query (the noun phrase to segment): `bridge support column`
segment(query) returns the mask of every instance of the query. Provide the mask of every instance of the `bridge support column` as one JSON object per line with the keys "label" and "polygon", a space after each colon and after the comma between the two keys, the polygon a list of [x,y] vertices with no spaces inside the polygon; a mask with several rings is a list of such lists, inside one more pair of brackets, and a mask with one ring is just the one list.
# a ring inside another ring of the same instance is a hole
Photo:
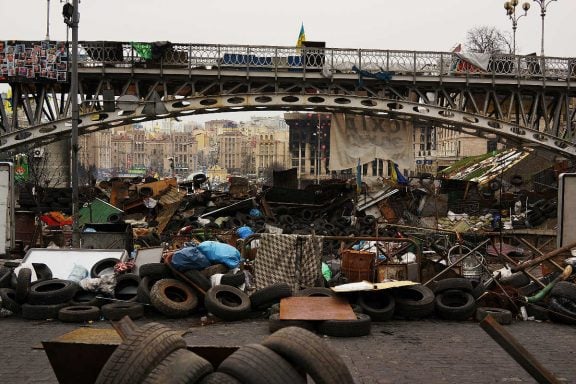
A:
{"label": "bridge support column", "polygon": [[58,142],[52,143],[45,146],[44,153],[47,158],[45,165],[46,169],[45,175],[46,174],[48,185],[52,187],[70,187],[71,183],[70,160],[70,140],[63,140]]}

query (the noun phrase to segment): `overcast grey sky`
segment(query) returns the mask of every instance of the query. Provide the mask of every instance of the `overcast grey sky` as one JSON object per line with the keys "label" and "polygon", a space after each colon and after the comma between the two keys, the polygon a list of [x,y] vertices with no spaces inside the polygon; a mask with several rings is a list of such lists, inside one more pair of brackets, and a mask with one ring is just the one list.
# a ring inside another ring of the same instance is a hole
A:
{"label": "overcast grey sky", "polygon": [[[464,43],[467,31],[474,26],[489,25],[511,33],[512,24],[505,13],[503,0],[395,0],[340,1],[330,0],[292,0],[288,1],[238,0],[201,1],[197,0],[80,0],[79,40],[153,41],[166,40],[176,43],[201,43],[294,46],[302,23],[304,23],[307,40],[324,41],[328,47],[436,51],[448,51],[459,42]],[[46,34],[47,0],[0,0],[0,39],[42,40]],[[545,20],[545,50],[547,56],[576,57],[576,0],[559,0],[550,2]],[[529,0],[531,7],[527,16],[519,19],[517,34],[517,52],[521,54],[540,52],[541,22],[539,5],[534,1]],[[62,5],[59,0],[50,0],[50,37],[54,40],[65,40],[66,32],[61,13]]]}
{"label": "overcast grey sky", "polygon": [[[505,14],[502,0],[402,0],[398,1],[386,0],[342,1],[326,0],[292,0],[288,1],[236,0],[203,1],[193,0],[80,0],[80,40],[93,40],[146,41],[167,40],[177,43],[207,43],[265,45],[294,45],[303,21],[308,40],[326,41],[328,47],[421,50],[448,50],[458,42],[464,42],[466,33],[472,26],[491,25],[510,32],[512,24]],[[8,39],[43,39],[46,34],[46,0],[0,0],[0,37]],[[573,23],[576,12],[576,0],[557,0],[549,5],[546,20],[546,55],[576,57],[576,28]],[[517,34],[518,53],[540,52],[540,12],[536,2],[529,0],[531,7],[528,16],[519,20]],[[59,0],[50,0],[51,39],[64,39],[66,35],[61,13],[62,5]]]}

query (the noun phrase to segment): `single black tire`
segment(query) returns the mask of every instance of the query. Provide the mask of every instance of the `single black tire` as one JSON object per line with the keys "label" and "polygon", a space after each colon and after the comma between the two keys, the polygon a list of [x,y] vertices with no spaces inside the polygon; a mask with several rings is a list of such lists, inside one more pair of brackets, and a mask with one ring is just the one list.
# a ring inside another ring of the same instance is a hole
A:
{"label": "single black tire", "polygon": [[197,383],[199,384],[243,384],[239,380],[223,372],[214,372],[209,374]]}
{"label": "single black tire", "polygon": [[101,294],[95,292],[79,289],[72,298],[69,302],[71,306],[91,306],[102,307],[103,303],[102,299],[98,298]]}
{"label": "single black tire", "polygon": [[140,281],[140,277],[136,274],[132,273],[124,273],[116,277],[116,284],[114,290],[114,297],[119,300],[137,302],[137,292]]}
{"label": "single black tire", "polygon": [[35,272],[37,277],[36,281],[40,281],[49,280],[53,278],[53,274],[50,268],[44,263],[32,263]]}
{"label": "single black tire", "polygon": [[79,288],[79,286],[73,281],[57,279],[50,280],[42,281],[31,286],[29,295],[28,296],[28,303],[36,305],[46,305],[66,303],[72,299]]}
{"label": "single black tire", "polygon": [[354,381],[351,374],[343,360],[340,357],[337,351],[331,349],[329,345],[323,341],[320,337],[313,333],[301,328],[288,327],[280,330],[267,337],[262,343],[265,346],[276,352],[293,365],[302,369],[313,379],[316,384],[353,384]]}
{"label": "single black tire", "polygon": [[31,269],[27,268],[20,268],[17,278],[16,293],[16,300],[21,304],[25,302],[29,294],[31,285],[31,279],[32,273]]}
{"label": "single black tire", "polygon": [[141,318],[144,314],[144,307],[142,304],[134,302],[127,303],[112,303],[106,304],[101,307],[103,317],[109,320],[116,321],[121,320],[124,316],[128,316],[133,320]]}
{"label": "single black tire", "polygon": [[317,329],[320,334],[335,337],[357,337],[369,335],[371,330],[371,321],[370,316],[360,313],[356,313],[356,320],[328,320],[320,322]]}
{"label": "single black tire", "polygon": [[550,294],[551,297],[561,297],[569,299],[576,302],[576,284],[572,283],[568,281],[560,281],[551,289]]}
{"label": "single black tire", "polygon": [[200,271],[206,278],[210,278],[212,275],[217,274],[223,274],[228,273],[229,269],[226,265],[218,263],[219,264],[214,264],[208,267],[207,267]]}
{"label": "single black tire", "polygon": [[144,264],[138,267],[138,273],[141,278],[145,277],[149,277],[153,280],[157,280],[169,278],[172,278],[173,276],[169,266],[163,263],[151,263],[147,264]]}
{"label": "single black tire", "polygon": [[316,326],[315,322],[306,320],[284,320],[280,319],[279,313],[275,314],[271,314],[269,317],[269,332],[273,333],[283,328],[288,327],[297,327],[309,330],[310,331],[315,331]]}
{"label": "single black tire", "polygon": [[143,384],[182,384],[195,383],[202,378],[213,371],[213,367],[209,361],[186,349],[177,349],[160,362],[150,373],[143,382]]}
{"label": "single black tire", "polygon": [[58,319],[63,322],[81,322],[94,321],[99,320],[100,316],[100,308],[93,306],[68,306],[60,309],[58,315]]}
{"label": "single black tire", "polygon": [[531,280],[530,279],[525,273],[521,272],[517,272],[510,275],[511,276],[504,277],[499,280],[502,285],[509,286],[516,288],[519,288],[529,284]]}
{"label": "single black tire", "polygon": [[114,267],[119,261],[119,260],[115,258],[107,258],[100,260],[93,265],[90,271],[90,276],[93,278],[98,278],[103,271],[112,269],[112,271]]}
{"label": "single black tire", "polygon": [[483,281],[473,280],[471,282],[472,287],[472,291],[471,293],[472,295],[476,300],[482,296],[486,291],[486,287]]}
{"label": "single black tire", "polygon": [[372,215],[366,215],[360,219],[360,223],[364,226],[371,226],[376,222],[376,218]]}
{"label": "single black tire", "polygon": [[391,320],[394,314],[395,306],[395,300],[393,295],[385,290],[378,291],[361,292],[356,303],[361,309],[361,313],[367,314],[371,319],[373,321],[378,322]]}
{"label": "single black tire", "polygon": [[69,304],[63,303],[58,304],[40,305],[33,305],[25,303],[26,304],[22,304],[21,309],[22,317],[26,319],[33,320],[37,320],[58,319],[59,311],[63,308]]}
{"label": "single black tire", "polygon": [[550,297],[548,304],[548,316],[551,321],[559,323],[568,324],[576,324],[576,302],[566,298],[562,297]]}
{"label": "single black tire", "polygon": [[189,270],[184,272],[184,274],[188,280],[205,292],[206,291],[210,289],[212,285],[210,279],[204,276],[200,271],[196,270]]}
{"label": "single black tire", "polygon": [[279,302],[283,298],[292,296],[292,288],[286,283],[276,283],[260,289],[251,294],[250,297],[252,308],[257,310],[266,309],[273,304]]}
{"label": "single black tire", "polygon": [[187,284],[175,279],[163,279],[155,282],[150,291],[150,302],[159,312],[169,317],[175,318],[187,316],[195,309],[198,304],[198,298],[195,292]]}
{"label": "single black tire", "polygon": [[453,289],[465,291],[471,293],[473,288],[471,281],[465,278],[447,278],[442,280],[436,281],[433,290],[434,294],[438,294],[447,290],[453,290]]}
{"label": "single black tire", "polygon": [[235,287],[224,285],[219,285],[209,289],[206,293],[204,303],[207,310],[214,315],[219,318],[226,321],[233,321],[243,319],[249,316],[251,307],[250,299],[247,294]]}
{"label": "single black tire", "polygon": [[5,267],[0,267],[0,288],[11,288],[12,269]]}
{"label": "single black tire", "polygon": [[409,319],[418,319],[423,318],[431,314],[434,310],[434,294],[430,289],[422,285],[414,285],[396,289],[393,293],[396,301],[395,314],[397,316]]}
{"label": "single black tire", "polygon": [[234,377],[243,383],[258,384],[291,384],[306,383],[305,377],[299,374],[295,368],[278,354],[265,346],[258,344],[248,344],[240,348],[225,359],[218,368],[218,371],[226,373]]}
{"label": "single black tire", "polygon": [[243,271],[238,271],[240,272],[234,273],[235,274],[229,273],[225,274],[221,277],[220,284],[224,285],[228,285],[236,287],[238,287],[245,283],[245,275]]}
{"label": "single black tire", "polygon": [[476,313],[475,317],[478,322],[482,321],[485,317],[489,315],[500,324],[504,325],[508,325],[512,323],[513,317],[512,312],[506,309],[501,308],[487,307],[479,307],[476,309]]}
{"label": "single black tire", "polygon": [[294,296],[305,297],[336,297],[338,296],[336,292],[329,288],[321,287],[310,287],[298,291],[294,293]]}
{"label": "single black tire", "polygon": [[120,223],[122,220],[122,215],[118,213],[113,213],[109,215],[108,216],[106,221],[109,223]]}
{"label": "single black tire", "polygon": [[95,384],[127,384],[140,383],[151,373],[153,369],[172,353],[177,350],[186,348],[186,343],[182,337],[176,332],[169,329],[157,323],[148,323],[138,328],[123,341],[112,354],[101,370]]}
{"label": "single black tire", "polygon": [[6,309],[15,314],[21,314],[21,305],[17,302],[16,297],[16,293],[14,289],[8,288],[0,288],[0,293],[1,307]]}
{"label": "single black tire", "polygon": [[142,197],[149,197],[153,196],[154,192],[152,188],[150,187],[144,186],[139,189],[139,195]]}
{"label": "single black tire", "polygon": [[140,283],[139,283],[137,291],[137,301],[143,304],[150,304],[150,291],[156,281],[146,276],[145,277],[141,277]]}
{"label": "single black tire", "polygon": [[292,226],[294,223],[295,222],[294,217],[288,214],[284,215],[282,215],[278,217],[280,224],[285,225]]}
{"label": "single black tire", "polygon": [[468,319],[476,312],[476,306],[474,297],[468,292],[460,290],[447,290],[436,295],[435,300],[436,313],[442,318],[446,320],[463,321]]}

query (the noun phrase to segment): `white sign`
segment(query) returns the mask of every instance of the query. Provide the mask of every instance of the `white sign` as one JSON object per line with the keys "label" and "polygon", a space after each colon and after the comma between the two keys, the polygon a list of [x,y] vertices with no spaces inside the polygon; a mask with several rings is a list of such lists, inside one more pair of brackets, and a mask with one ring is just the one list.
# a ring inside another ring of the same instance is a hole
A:
{"label": "white sign", "polygon": [[409,169],[414,160],[412,144],[413,130],[412,124],[406,121],[386,119],[359,115],[335,114],[331,125],[330,148],[330,170],[355,169],[360,159],[360,164],[365,164],[376,159],[391,160],[398,164],[400,170]]}
{"label": "white sign", "polygon": [[14,195],[13,188],[14,178],[13,167],[11,163],[2,162],[0,165],[0,255],[6,255],[15,246],[14,209]]}

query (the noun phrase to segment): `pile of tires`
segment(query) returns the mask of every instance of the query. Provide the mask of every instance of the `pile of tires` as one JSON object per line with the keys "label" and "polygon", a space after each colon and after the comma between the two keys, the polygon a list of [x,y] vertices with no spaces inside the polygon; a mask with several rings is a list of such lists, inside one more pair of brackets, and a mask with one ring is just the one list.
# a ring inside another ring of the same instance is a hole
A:
{"label": "pile of tires", "polygon": [[138,328],[119,345],[103,366],[96,380],[96,384],[157,383],[198,383],[203,384],[230,383],[278,384],[283,383],[306,383],[309,376],[317,384],[353,384],[354,380],[345,363],[335,351],[318,336],[300,328],[285,328],[271,335],[260,344],[249,344],[241,347],[229,355],[217,366],[195,353],[188,350],[185,340],[177,332],[157,323],[148,323]]}

